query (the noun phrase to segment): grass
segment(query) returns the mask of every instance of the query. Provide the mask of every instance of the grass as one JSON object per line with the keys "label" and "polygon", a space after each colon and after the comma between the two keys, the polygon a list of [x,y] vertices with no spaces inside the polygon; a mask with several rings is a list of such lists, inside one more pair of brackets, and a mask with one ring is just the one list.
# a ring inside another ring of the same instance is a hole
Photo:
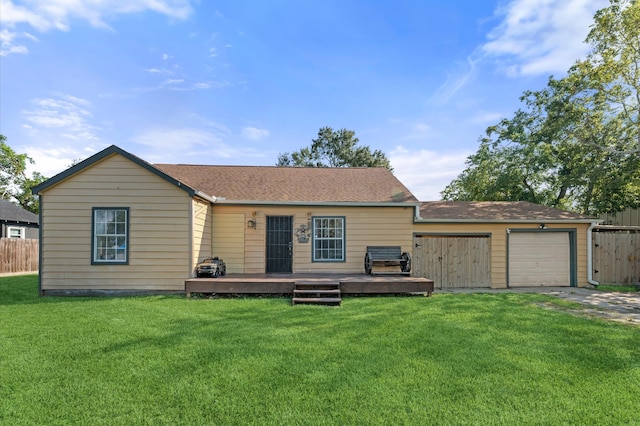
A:
{"label": "grass", "polygon": [[638,424],[640,385],[640,327],[574,316],[539,306],[553,302],[552,297],[534,294],[465,294],[425,297],[361,297],[344,299],[342,307],[290,306],[288,299],[187,299],[177,296],[114,298],[38,298],[36,276],[0,277],[0,424],[101,424],[116,425],[149,424],[287,425],[374,424]]}
{"label": "grass", "polygon": [[601,284],[594,288],[597,290],[607,292],[617,292],[634,293],[640,291],[639,287],[633,285],[611,284]]}

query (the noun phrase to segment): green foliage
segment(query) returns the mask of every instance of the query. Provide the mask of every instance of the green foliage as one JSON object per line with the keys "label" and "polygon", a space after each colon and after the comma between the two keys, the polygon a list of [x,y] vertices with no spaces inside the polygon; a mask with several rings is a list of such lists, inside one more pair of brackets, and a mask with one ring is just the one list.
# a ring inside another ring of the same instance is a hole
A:
{"label": "green foliage", "polygon": [[37,277],[0,277],[0,423],[9,425],[36,424],[81,424],[104,425],[159,424],[276,425],[425,424],[636,424],[640,378],[639,327],[577,316],[545,307],[556,299],[536,294],[437,294],[432,297],[372,297],[344,298],[343,307],[291,306],[287,299],[254,298],[189,300],[179,296],[112,298],[37,297]]}
{"label": "green foliage", "polygon": [[544,90],[525,92],[521,98],[524,106],[510,118],[488,128],[477,153],[468,158],[467,167],[442,193],[443,199],[458,200],[524,200],[590,214],[613,212],[640,205],[640,4],[627,0],[611,0],[611,5],[597,13],[594,18],[595,23],[587,39],[593,49],[585,60],[577,62],[563,79],[550,78]]}
{"label": "green foliage", "polygon": [[26,154],[18,154],[10,147],[6,143],[6,137],[0,134],[0,198],[13,201],[25,209],[38,214],[39,208],[38,199],[30,192],[33,187],[46,180],[44,176],[37,172],[33,172],[31,176],[27,176],[26,170],[27,164],[32,164],[33,160]]}
{"label": "green foliage", "polygon": [[359,141],[354,131],[343,129],[336,131],[329,127],[324,127],[319,130],[317,138],[312,140],[311,146],[303,148],[296,152],[279,154],[277,166],[288,167],[296,166],[301,167],[383,167],[392,170],[389,160],[382,151],[376,150],[372,152],[369,146],[356,146]]}

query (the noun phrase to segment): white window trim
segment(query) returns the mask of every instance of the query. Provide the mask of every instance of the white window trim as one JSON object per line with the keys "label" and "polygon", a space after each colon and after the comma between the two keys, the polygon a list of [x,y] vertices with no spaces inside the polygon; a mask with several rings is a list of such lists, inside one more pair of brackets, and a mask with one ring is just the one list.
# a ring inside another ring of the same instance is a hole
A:
{"label": "white window trim", "polygon": [[[7,237],[10,238],[14,238],[25,239],[26,237],[26,228],[22,227],[12,226],[7,226]],[[12,235],[12,231],[15,231],[16,229],[19,233],[19,237],[18,235],[17,237]]]}
{"label": "white window trim", "polygon": [[[129,260],[129,231],[130,212],[128,207],[94,207],[92,210],[92,246],[91,261],[93,265],[106,264],[128,264]],[[125,226],[124,233],[108,233],[98,234],[96,227],[97,223],[96,219],[98,212],[104,212],[107,211],[125,211]],[[100,258],[99,253],[100,249],[99,244],[99,237],[106,238],[113,238],[120,239],[124,238],[124,248],[118,246],[115,251],[116,257],[119,250],[123,250],[124,258],[116,258],[106,259]]]}
{"label": "white window trim", "polygon": [[[312,262],[327,263],[346,262],[346,218],[343,216],[314,216],[312,219],[312,234],[313,238],[312,247]],[[323,240],[339,240],[342,242],[341,247],[341,258],[331,259],[318,258],[316,250],[316,242],[318,239]],[[341,221],[341,238],[329,238],[317,237],[317,220],[334,219]]]}

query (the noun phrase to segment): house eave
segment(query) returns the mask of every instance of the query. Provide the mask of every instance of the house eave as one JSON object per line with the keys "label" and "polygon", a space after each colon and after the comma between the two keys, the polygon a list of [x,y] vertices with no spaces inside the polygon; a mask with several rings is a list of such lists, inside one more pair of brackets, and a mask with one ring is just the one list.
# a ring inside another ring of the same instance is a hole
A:
{"label": "house eave", "polygon": [[420,202],[356,202],[334,201],[280,201],[250,200],[228,200],[218,197],[215,202],[216,204],[229,205],[253,205],[276,206],[312,206],[335,207],[412,207],[419,206]]}
{"label": "house eave", "polygon": [[473,223],[481,224],[500,223],[509,223],[532,224],[539,224],[543,222],[547,224],[557,224],[580,223],[589,224],[598,222],[598,219],[547,219],[543,218],[533,219],[507,219],[509,218],[501,219],[433,219],[415,218],[414,221],[415,224],[423,223],[428,224],[434,224]]}

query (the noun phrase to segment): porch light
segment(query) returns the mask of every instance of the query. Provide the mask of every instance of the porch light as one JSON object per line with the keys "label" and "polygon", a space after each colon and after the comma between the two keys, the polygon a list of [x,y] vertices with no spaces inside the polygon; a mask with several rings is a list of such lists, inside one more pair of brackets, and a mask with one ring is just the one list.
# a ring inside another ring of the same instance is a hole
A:
{"label": "porch light", "polygon": [[257,223],[255,219],[249,219],[247,223],[247,227],[252,229],[256,229],[257,225]]}

